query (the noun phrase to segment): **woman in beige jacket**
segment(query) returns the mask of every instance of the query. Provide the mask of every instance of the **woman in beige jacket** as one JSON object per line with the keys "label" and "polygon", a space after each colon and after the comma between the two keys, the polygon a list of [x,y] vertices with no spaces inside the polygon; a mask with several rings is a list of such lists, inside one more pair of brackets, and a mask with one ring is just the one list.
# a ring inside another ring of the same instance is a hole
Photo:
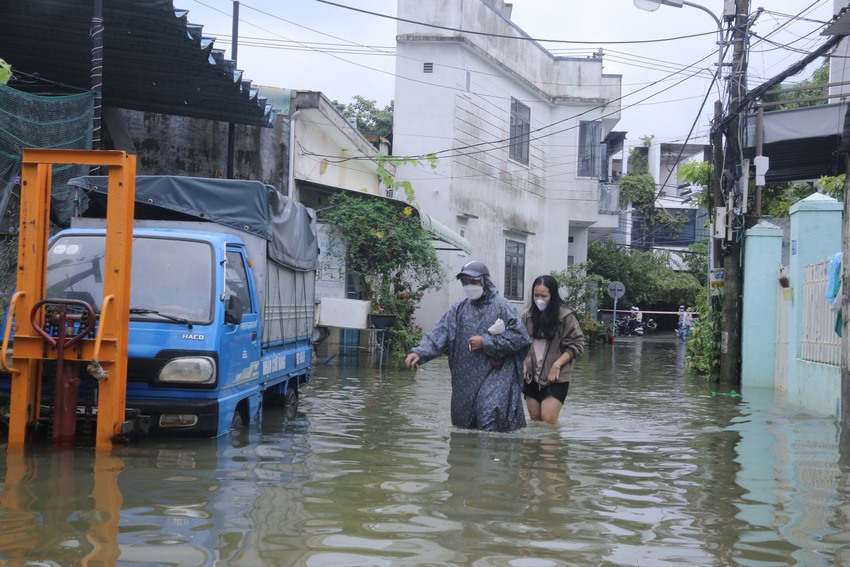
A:
{"label": "woman in beige jacket", "polygon": [[552,276],[542,275],[535,279],[532,286],[532,303],[521,315],[521,319],[533,340],[533,344],[524,362],[525,385],[523,391],[530,419],[555,424],[567,395],[574,361],[583,352],[584,338],[574,310],[567,306],[560,297],[557,282]]}

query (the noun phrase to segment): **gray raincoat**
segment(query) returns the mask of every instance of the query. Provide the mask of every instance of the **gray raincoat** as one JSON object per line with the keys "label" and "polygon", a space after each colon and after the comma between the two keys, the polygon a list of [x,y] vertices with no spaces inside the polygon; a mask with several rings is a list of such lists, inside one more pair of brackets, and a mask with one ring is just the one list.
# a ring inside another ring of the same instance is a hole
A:
{"label": "gray raincoat", "polygon": [[[452,424],[457,427],[503,432],[513,431],[526,425],[522,393],[523,375],[523,361],[532,342],[513,305],[501,296],[489,278],[484,276],[486,294],[476,300],[465,299],[454,304],[433,328],[411,352],[418,354],[422,364],[446,352],[448,356],[452,380],[451,415]],[[503,320],[506,328],[502,334],[491,335],[486,331],[499,317]],[[476,335],[483,336],[483,350],[469,351],[468,339]]]}

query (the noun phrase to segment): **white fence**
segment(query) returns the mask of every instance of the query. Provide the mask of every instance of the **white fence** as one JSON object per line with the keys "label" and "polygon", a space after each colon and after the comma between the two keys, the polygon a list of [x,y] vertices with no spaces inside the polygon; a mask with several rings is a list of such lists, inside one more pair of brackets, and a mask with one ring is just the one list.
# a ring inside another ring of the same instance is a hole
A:
{"label": "white fence", "polygon": [[806,266],[803,287],[803,310],[802,333],[801,358],[809,361],[833,365],[840,365],[841,359],[841,337],[835,332],[836,314],[829,310],[831,306],[826,297],[829,263],[829,259],[824,261]]}

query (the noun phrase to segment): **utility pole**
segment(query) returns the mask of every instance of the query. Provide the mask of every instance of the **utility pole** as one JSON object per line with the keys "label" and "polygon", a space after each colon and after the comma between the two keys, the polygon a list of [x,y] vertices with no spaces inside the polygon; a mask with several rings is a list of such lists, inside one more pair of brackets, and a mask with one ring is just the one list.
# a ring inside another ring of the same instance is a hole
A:
{"label": "utility pole", "polygon": [[[743,175],[741,159],[740,114],[735,114],[729,123],[726,138],[725,159],[723,165],[723,188],[727,210],[727,225],[726,238],[721,247],[723,258],[723,305],[721,323],[720,385],[729,388],[736,388],[740,386],[742,287],[743,280],[742,263],[742,245],[745,226],[743,208],[744,189],[741,185]],[[734,18],[732,71],[728,83],[730,108],[736,109],[746,92],[747,38],[747,22],[749,18],[749,0],[737,0]]]}

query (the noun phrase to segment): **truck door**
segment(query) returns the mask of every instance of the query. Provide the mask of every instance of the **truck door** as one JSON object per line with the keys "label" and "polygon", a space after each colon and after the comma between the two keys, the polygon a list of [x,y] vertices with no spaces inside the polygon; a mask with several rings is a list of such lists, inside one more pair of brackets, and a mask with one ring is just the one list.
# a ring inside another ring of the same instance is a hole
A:
{"label": "truck door", "polygon": [[256,381],[259,377],[260,337],[258,305],[253,300],[254,295],[251,288],[252,282],[249,278],[244,251],[240,248],[228,247],[226,253],[225,288],[225,309],[231,303],[230,296],[237,297],[242,307],[242,317],[239,325],[226,321],[221,349],[220,366],[221,364],[220,380],[222,388]]}

